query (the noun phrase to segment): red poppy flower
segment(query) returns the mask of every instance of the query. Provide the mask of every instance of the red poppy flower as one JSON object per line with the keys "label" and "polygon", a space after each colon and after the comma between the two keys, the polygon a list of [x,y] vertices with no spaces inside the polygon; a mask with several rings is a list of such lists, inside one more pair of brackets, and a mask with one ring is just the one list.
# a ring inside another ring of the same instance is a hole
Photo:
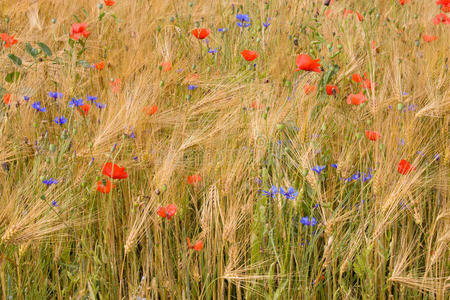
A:
{"label": "red poppy flower", "polygon": [[252,61],[256,59],[259,55],[258,52],[250,50],[243,50],[240,54],[242,55],[244,59],[248,61]]}
{"label": "red poppy flower", "polygon": [[187,238],[188,246],[189,249],[193,249],[197,251],[201,251],[203,249],[203,245],[204,246],[202,241],[198,241],[193,245],[191,245],[190,240],[191,239]]}
{"label": "red poppy flower", "polygon": [[360,22],[363,21],[364,17],[357,11],[354,12],[357,14],[358,19]]}
{"label": "red poppy flower", "polygon": [[84,104],[81,106],[80,106],[79,110],[80,114],[82,114],[87,115],[91,107],[91,105],[86,103]]}
{"label": "red poppy flower", "polygon": [[399,2],[402,6],[406,4],[406,3],[410,3],[410,0],[399,0]]}
{"label": "red poppy flower", "polygon": [[446,14],[442,13],[439,14],[434,17],[433,22],[436,26],[437,25],[440,23],[446,24],[450,24],[450,19]]}
{"label": "red poppy flower", "polygon": [[102,173],[107,176],[114,179],[124,179],[128,177],[128,175],[125,171],[125,168],[112,163],[113,162],[106,162],[102,167]]}
{"label": "red poppy flower", "polygon": [[335,85],[327,85],[326,87],[326,91],[327,95],[335,95],[339,93],[338,87]]}
{"label": "red poppy flower", "polygon": [[440,0],[436,2],[437,5],[441,5],[441,10],[444,12],[450,12],[450,0]]}
{"label": "red poppy flower", "polygon": [[200,175],[198,174],[193,174],[195,175],[188,176],[187,180],[188,184],[193,185],[198,183],[201,182],[201,178],[202,179]]}
{"label": "red poppy flower", "polygon": [[361,87],[365,89],[370,89],[372,88],[372,84],[374,84],[368,79],[364,79],[362,83],[361,82]]}
{"label": "red poppy flower", "polygon": [[359,21],[361,22],[364,18],[358,11],[354,11],[345,9],[344,12],[344,17],[347,18],[349,14],[351,14],[356,13]]}
{"label": "red poppy flower", "polygon": [[327,19],[328,17],[329,19],[330,15],[334,12],[330,9],[327,9],[324,13]]}
{"label": "red poppy flower", "polygon": [[153,105],[151,106],[147,106],[143,108],[143,112],[147,114],[148,115],[153,115],[157,112],[158,108],[158,106],[157,105]]}
{"label": "red poppy flower", "polygon": [[424,34],[423,37],[423,39],[424,41],[429,43],[430,42],[437,40],[439,38],[436,36],[428,35]]}
{"label": "red poppy flower", "polygon": [[352,75],[352,79],[354,82],[358,82],[359,83],[363,82],[363,80],[367,79],[367,72],[365,72],[364,75],[364,77],[363,77],[359,74],[356,73]]}
{"label": "red poppy flower", "polygon": [[172,70],[172,63],[169,61],[165,61],[167,62],[163,62],[159,65],[163,68],[161,69],[165,72],[169,72],[168,71]]}
{"label": "red poppy flower", "polygon": [[370,131],[366,130],[365,133],[366,136],[369,140],[374,141],[378,140],[381,136],[382,135],[378,132],[374,131]]}
{"label": "red poppy flower", "polygon": [[14,38],[15,35],[9,36],[9,35],[5,33],[1,33],[0,36],[0,37],[4,43],[5,41],[4,47],[7,48],[8,48],[13,45],[17,43],[19,41]]}
{"label": "red poppy flower", "polygon": [[112,184],[111,181],[107,180],[102,180],[97,182],[97,191],[101,192],[102,193],[108,193],[116,186]]}
{"label": "red poppy flower", "polygon": [[348,104],[359,105],[367,101],[368,100],[362,92],[362,91],[358,94],[350,94],[347,99],[347,102]]}
{"label": "red poppy flower", "polygon": [[3,99],[3,103],[4,101],[5,105],[9,105],[11,101],[12,97],[12,95],[8,93],[6,93],[5,95],[4,93]]}
{"label": "red poppy flower", "polygon": [[173,216],[174,216],[177,210],[177,209],[176,205],[172,204],[170,204],[165,207],[159,207],[157,213],[157,214],[163,218],[165,218],[169,219]]}
{"label": "red poppy flower", "polygon": [[315,72],[320,73],[321,71],[319,67],[322,66],[318,63],[320,59],[313,60],[308,54],[299,54],[296,59],[296,63],[297,67],[296,71],[302,70],[307,71],[311,71]]}
{"label": "red poppy flower", "polygon": [[98,70],[103,70],[105,66],[105,62],[103,61],[100,62],[95,64],[95,68]]}
{"label": "red poppy flower", "polygon": [[411,165],[411,163],[403,159],[399,162],[398,167],[398,172],[403,175],[405,175],[409,173],[411,171],[416,169],[415,167]]}
{"label": "red poppy flower", "polygon": [[112,86],[114,94],[115,93],[117,93],[120,89],[121,80],[119,78],[115,78],[112,82],[108,83]]}
{"label": "red poppy flower", "polygon": [[205,28],[197,28],[193,30],[192,33],[196,38],[201,40],[206,38],[210,33],[210,30]]}
{"label": "red poppy flower", "polygon": [[111,0],[104,0],[105,5],[108,6],[113,6],[115,3],[115,1]]}
{"label": "red poppy flower", "polygon": [[311,85],[305,84],[307,85],[304,85],[303,89],[306,95],[308,95],[312,93],[316,90],[316,86],[315,85]]}
{"label": "red poppy flower", "polygon": [[86,38],[90,35],[90,32],[85,30],[87,29],[87,23],[74,23],[76,24],[72,24],[70,35],[70,38],[74,40],[77,40],[83,36]]}

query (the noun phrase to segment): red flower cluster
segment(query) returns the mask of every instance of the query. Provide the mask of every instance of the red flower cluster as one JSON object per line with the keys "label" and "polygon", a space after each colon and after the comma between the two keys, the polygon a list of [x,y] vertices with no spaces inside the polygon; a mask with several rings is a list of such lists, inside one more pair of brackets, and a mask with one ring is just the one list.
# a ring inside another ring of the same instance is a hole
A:
{"label": "red flower cluster", "polygon": [[90,32],[86,30],[87,28],[87,24],[85,23],[74,23],[76,24],[72,24],[70,35],[70,38],[74,40],[79,40],[82,36],[86,38],[90,35]]}
{"label": "red flower cluster", "polygon": [[171,219],[175,214],[177,210],[177,206],[173,204],[170,204],[165,207],[159,207],[157,213],[157,214],[163,218]]}
{"label": "red flower cluster", "polygon": [[17,43],[19,41],[14,38],[14,35],[10,36],[9,35],[5,33],[1,33],[0,36],[1,39],[4,43],[4,47],[7,48],[8,48],[13,45]]}
{"label": "red flower cluster", "polygon": [[204,246],[202,241],[198,241],[193,245],[191,245],[190,240],[191,239],[187,238],[188,247],[189,249],[193,249],[197,251],[201,251],[203,249],[203,245]]}
{"label": "red flower cluster", "polygon": [[313,60],[308,54],[299,54],[296,59],[296,63],[297,67],[296,71],[302,70],[307,71],[311,71],[319,73],[321,72],[320,67],[321,66],[319,63],[320,59]]}

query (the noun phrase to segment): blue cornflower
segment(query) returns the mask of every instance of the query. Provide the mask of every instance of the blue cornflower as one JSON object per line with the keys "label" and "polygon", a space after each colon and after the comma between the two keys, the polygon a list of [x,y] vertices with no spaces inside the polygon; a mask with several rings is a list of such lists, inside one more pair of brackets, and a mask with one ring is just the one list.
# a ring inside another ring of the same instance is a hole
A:
{"label": "blue cornflower", "polygon": [[277,187],[273,185],[270,190],[267,191],[263,190],[263,194],[266,196],[273,198],[275,197],[275,196],[278,192],[278,191]]}
{"label": "blue cornflower", "polygon": [[338,165],[336,164],[331,164],[331,168],[332,167],[337,169],[338,167]]}
{"label": "blue cornflower", "polygon": [[58,180],[51,178],[49,179],[41,181],[48,186],[53,184],[57,184],[58,182]]}
{"label": "blue cornflower", "polygon": [[188,90],[192,90],[191,91],[196,89],[197,87],[197,85],[188,85]]}
{"label": "blue cornflower", "polygon": [[30,97],[28,96],[24,96],[24,100],[26,101],[29,101],[30,99]]}
{"label": "blue cornflower", "polygon": [[59,98],[62,98],[63,96],[63,94],[62,93],[54,92],[49,92],[48,94],[50,97],[55,99],[55,100]]}
{"label": "blue cornflower", "polygon": [[280,188],[280,194],[284,195],[287,198],[285,199],[289,199],[294,200],[298,194],[298,193],[293,187],[289,187],[287,191],[283,191],[285,190],[282,188]]}
{"label": "blue cornflower", "polygon": [[262,179],[258,177],[256,179],[255,177],[255,182],[258,184],[262,184]]}
{"label": "blue cornflower", "polygon": [[65,124],[68,120],[63,116],[59,117],[56,117],[54,120],[54,122],[60,125],[61,125]]}
{"label": "blue cornflower", "polygon": [[55,201],[57,200],[53,200],[52,202],[52,206],[55,207],[59,206],[57,202]]}
{"label": "blue cornflower", "polygon": [[87,95],[87,101],[94,101],[98,99],[98,97],[92,96]]}
{"label": "blue cornflower", "polygon": [[300,219],[300,223],[306,226],[313,226],[317,225],[317,221],[314,217],[308,218],[310,217],[303,217]]}
{"label": "blue cornflower", "polygon": [[219,33],[220,32],[224,32],[228,31],[228,29],[224,27],[222,28],[218,28]]}
{"label": "blue cornflower", "polygon": [[133,131],[130,133],[130,138],[134,138],[132,139],[136,138],[136,137]]}
{"label": "blue cornflower", "polygon": [[437,154],[434,156],[434,160],[437,161],[440,159],[440,155],[438,154]]}
{"label": "blue cornflower", "polygon": [[134,156],[133,158],[136,162],[138,160],[138,156]]}
{"label": "blue cornflower", "polygon": [[404,96],[407,96],[408,94],[408,93],[403,91],[400,93]]}
{"label": "blue cornflower", "polygon": [[263,26],[266,28],[267,28],[272,24],[267,22],[268,23],[264,22],[263,22]]}
{"label": "blue cornflower", "polygon": [[217,47],[213,49],[209,48],[208,53],[214,54],[218,52],[218,48]]}
{"label": "blue cornflower", "polygon": [[364,182],[371,179],[372,177],[373,179],[373,175],[369,173],[367,174],[368,175],[364,174],[364,178],[362,178],[363,183]]}
{"label": "blue cornflower", "polygon": [[96,102],[93,103],[95,104],[97,108],[101,109],[106,108],[106,104],[103,104]]}
{"label": "blue cornflower", "polygon": [[247,27],[251,26],[251,23],[236,22],[238,23],[236,24],[240,27],[246,28]]}
{"label": "blue cornflower", "polygon": [[314,171],[318,174],[320,174],[322,170],[323,170],[327,167],[324,165],[322,166],[315,166],[311,169]]}
{"label": "blue cornflower", "polygon": [[69,103],[69,107],[78,107],[83,105],[83,99],[78,99],[72,98],[72,99]]}
{"label": "blue cornflower", "polygon": [[352,177],[352,180],[358,180],[360,177],[360,172],[357,172],[359,173],[355,173]]}
{"label": "blue cornflower", "polygon": [[41,106],[41,102],[39,100],[38,102],[34,102],[32,105],[32,107],[38,111],[42,112],[46,112],[46,108]]}
{"label": "blue cornflower", "polygon": [[237,14],[236,17],[236,19],[242,22],[250,22],[250,18],[248,14]]}

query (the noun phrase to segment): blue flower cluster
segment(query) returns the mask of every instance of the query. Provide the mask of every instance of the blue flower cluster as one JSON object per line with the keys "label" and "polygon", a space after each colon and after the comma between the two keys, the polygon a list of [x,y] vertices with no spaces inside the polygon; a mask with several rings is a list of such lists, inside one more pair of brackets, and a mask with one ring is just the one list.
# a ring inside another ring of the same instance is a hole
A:
{"label": "blue flower cluster", "polygon": [[302,217],[300,220],[300,222],[301,224],[306,226],[310,226],[315,227],[313,226],[317,225],[317,220],[313,217],[309,218],[311,217]]}
{"label": "blue flower cluster", "polygon": [[251,25],[251,21],[249,15],[247,14],[237,14],[236,17],[237,21],[238,19],[237,25],[240,27],[245,28],[250,26]]}
{"label": "blue flower cluster", "polygon": [[51,178],[49,179],[41,181],[48,186],[49,186],[53,184],[57,184],[58,182],[58,180]]}
{"label": "blue flower cluster", "polygon": [[48,94],[50,97],[55,99],[55,100],[59,98],[62,98],[63,96],[63,94],[62,93],[54,92],[49,92]]}
{"label": "blue flower cluster", "polygon": [[32,105],[32,107],[38,111],[42,112],[46,112],[46,108],[41,106],[41,102],[39,100],[38,102],[34,102]]}
{"label": "blue flower cluster", "polygon": [[54,122],[60,125],[66,124],[65,123],[69,120],[63,116],[59,117],[56,117],[54,120]]}
{"label": "blue flower cluster", "polygon": [[278,189],[276,186],[272,186],[270,190],[263,190],[263,194],[266,196],[273,198],[279,193],[280,194],[286,197],[286,199],[290,199],[293,200],[297,197],[298,193],[293,187],[289,187],[286,191],[282,188]]}

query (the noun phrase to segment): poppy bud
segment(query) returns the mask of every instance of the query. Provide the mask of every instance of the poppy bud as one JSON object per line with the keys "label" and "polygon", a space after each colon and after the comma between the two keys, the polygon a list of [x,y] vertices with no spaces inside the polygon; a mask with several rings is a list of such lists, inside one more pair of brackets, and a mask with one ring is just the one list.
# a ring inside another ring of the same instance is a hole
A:
{"label": "poppy bud", "polygon": [[309,171],[308,169],[304,169],[302,172],[302,175],[305,177],[308,175]]}
{"label": "poppy bud", "polygon": [[33,125],[36,129],[38,127],[38,123],[36,122],[34,122]]}
{"label": "poppy bud", "polygon": [[49,145],[49,149],[51,152],[55,152],[56,148],[57,147],[53,144],[51,144]]}
{"label": "poppy bud", "polygon": [[51,21],[54,25],[56,23],[56,19],[54,18],[52,18]]}
{"label": "poppy bud", "polygon": [[277,129],[279,130],[283,130],[285,127],[285,125],[281,123],[277,124]]}
{"label": "poppy bud", "polygon": [[103,8],[103,4],[101,3],[98,4],[98,9],[102,9]]}
{"label": "poppy bud", "polygon": [[159,83],[160,87],[162,87],[164,86],[164,81],[160,81],[160,85]]}
{"label": "poppy bud", "polygon": [[188,101],[191,100],[191,96],[189,93],[187,96],[186,94],[186,98]]}
{"label": "poppy bud", "polygon": [[402,111],[404,107],[404,104],[402,103],[398,103],[397,107],[398,111]]}
{"label": "poppy bud", "polygon": [[45,180],[45,176],[41,175],[40,177],[40,181],[41,181]]}
{"label": "poppy bud", "polygon": [[46,196],[45,195],[41,195],[40,199],[42,200],[46,200]]}
{"label": "poppy bud", "polygon": [[161,189],[163,193],[164,192],[167,190],[167,186],[168,185],[164,184]]}

